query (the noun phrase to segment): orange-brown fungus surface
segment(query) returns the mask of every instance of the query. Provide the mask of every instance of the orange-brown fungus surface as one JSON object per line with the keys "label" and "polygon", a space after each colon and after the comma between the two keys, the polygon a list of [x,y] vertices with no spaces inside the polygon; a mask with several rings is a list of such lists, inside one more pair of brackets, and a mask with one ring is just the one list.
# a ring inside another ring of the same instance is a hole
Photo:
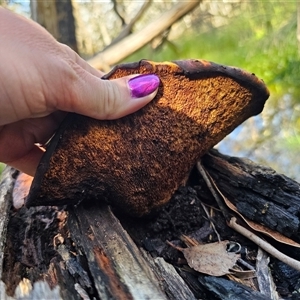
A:
{"label": "orange-brown fungus surface", "polygon": [[84,200],[101,201],[105,200],[127,213],[137,216],[142,216],[163,205],[170,199],[172,194],[184,180],[195,163],[200,157],[246,119],[261,112],[269,94],[263,82],[252,74],[238,69],[219,65],[205,61],[197,60],[176,61],[172,63],[156,63],[144,60],[140,62],[116,66],[104,79],[111,79],[138,73],[156,73],[161,81],[157,95],[153,101],[138,112],[115,121],[100,121],[76,114],[69,114],[51,142],[40,164],[26,205],[59,205],[79,202]]}

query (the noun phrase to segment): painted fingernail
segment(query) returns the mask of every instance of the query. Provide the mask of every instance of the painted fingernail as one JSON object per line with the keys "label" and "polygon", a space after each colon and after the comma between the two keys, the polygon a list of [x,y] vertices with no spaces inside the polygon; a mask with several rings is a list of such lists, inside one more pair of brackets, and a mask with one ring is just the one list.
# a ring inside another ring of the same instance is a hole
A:
{"label": "painted fingernail", "polygon": [[140,98],[148,95],[155,91],[158,88],[160,81],[158,76],[153,74],[143,74],[145,75],[140,75],[130,79],[128,82],[129,87],[131,92],[131,96],[134,98]]}

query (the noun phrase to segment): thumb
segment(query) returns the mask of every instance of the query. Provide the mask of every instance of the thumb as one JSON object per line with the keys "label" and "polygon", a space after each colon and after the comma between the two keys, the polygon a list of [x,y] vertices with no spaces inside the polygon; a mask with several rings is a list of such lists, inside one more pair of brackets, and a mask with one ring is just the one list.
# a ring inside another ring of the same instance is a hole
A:
{"label": "thumb", "polygon": [[119,118],[132,113],[149,103],[156,95],[160,81],[158,76],[153,74],[136,75],[132,75],[112,80],[104,80],[89,73],[81,79],[80,85],[77,82],[75,89],[75,95],[72,99],[72,101],[63,101],[63,104],[70,107],[60,107],[59,109],[66,111],[71,111],[88,116],[93,118],[107,120]]}

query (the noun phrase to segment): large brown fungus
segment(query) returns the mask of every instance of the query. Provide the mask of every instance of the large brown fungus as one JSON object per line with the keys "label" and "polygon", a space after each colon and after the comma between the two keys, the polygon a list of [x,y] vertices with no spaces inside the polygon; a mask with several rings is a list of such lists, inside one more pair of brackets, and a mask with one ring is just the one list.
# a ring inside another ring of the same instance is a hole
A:
{"label": "large brown fungus", "polygon": [[261,112],[269,94],[265,84],[254,75],[236,68],[224,66],[202,60],[188,60],[160,63],[143,60],[139,62],[118,65],[102,79],[111,79],[138,73],[144,74],[151,73],[157,74],[161,81],[157,95],[153,101],[138,112],[114,121],[100,121],[76,114],[69,114],[51,141],[40,163],[27,200],[27,206],[74,204],[84,200],[106,201],[127,213],[137,216],[145,215],[169,201],[173,192],[180,186],[197,160],[206,152],[246,119]]}

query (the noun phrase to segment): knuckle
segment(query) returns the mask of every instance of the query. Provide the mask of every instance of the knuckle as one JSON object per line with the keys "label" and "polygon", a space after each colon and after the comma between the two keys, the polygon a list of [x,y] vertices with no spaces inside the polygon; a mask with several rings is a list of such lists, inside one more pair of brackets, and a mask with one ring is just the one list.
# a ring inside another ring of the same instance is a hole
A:
{"label": "knuckle", "polygon": [[108,81],[107,81],[103,90],[102,107],[102,112],[105,119],[113,119],[116,115],[118,113],[119,105],[120,93],[119,89],[115,87],[115,86],[112,82]]}

